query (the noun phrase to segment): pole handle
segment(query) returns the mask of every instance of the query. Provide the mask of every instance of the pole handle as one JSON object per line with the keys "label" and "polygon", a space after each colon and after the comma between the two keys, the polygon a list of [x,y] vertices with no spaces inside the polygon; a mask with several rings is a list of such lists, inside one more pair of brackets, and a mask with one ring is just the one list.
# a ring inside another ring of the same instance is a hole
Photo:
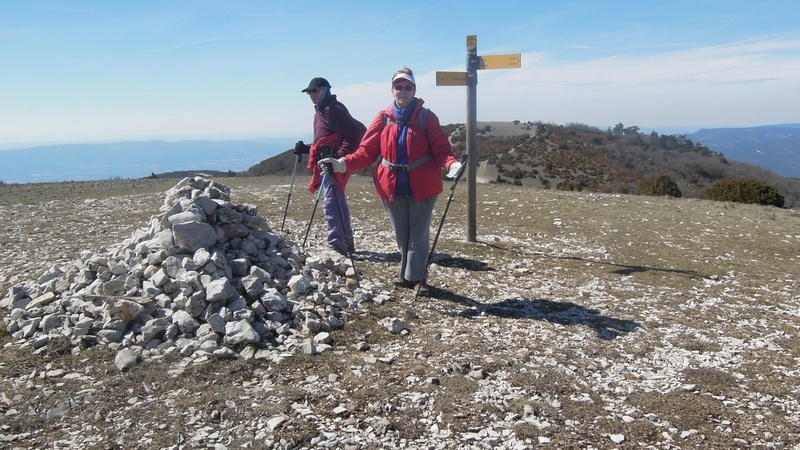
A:
{"label": "pole handle", "polygon": [[451,190],[454,190],[460,179],[463,175],[464,174],[467,167],[468,154],[463,154],[459,162],[461,163],[461,167],[454,178],[454,181],[451,187]]}

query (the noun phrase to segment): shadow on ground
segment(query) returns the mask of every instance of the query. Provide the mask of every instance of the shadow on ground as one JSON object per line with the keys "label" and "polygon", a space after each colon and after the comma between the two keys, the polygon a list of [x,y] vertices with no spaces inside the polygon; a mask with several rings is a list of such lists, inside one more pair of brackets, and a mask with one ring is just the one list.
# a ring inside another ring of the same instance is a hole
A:
{"label": "shadow on ground", "polygon": [[[619,319],[602,315],[598,310],[589,309],[571,302],[547,300],[543,299],[513,298],[504,300],[498,303],[483,304],[472,299],[438,287],[431,286],[430,297],[455,303],[467,308],[459,312],[444,312],[445,314],[459,316],[470,319],[483,315],[492,315],[500,318],[542,320],[569,326],[586,326],[593,329],[601,339],[613,340],[621,334],[635,332],[640,326],[634,321]],[[435,254],[431,262],[443,267],[460,268],[472,271],[494,271],[495,269],[481,261],[459,257],[453,257],[448,254]],[[396,263],[401,260],[398,252],[385,253],[379,252],[362,251],[357,253],[358,259],[378,263]],[[622,266],[624,270],[637,271],[638,267]],[[508,250],[495,246],[491,245],[502,250]]]}
{"label": "shadow on ground", "polygon": [[499,246],[500,245],[484,242],[480,243],[501,251],[515,253],[522,256],[529,257],[539,257],[582,262],[589,262],[594,264],[605,265],[617,269],[611,270],[611,273],[623,276],[628,276],[637,273],[652,271],[670,273],[691,278],[705,279],[710,277],[701,274],[693,270],[668,269],[638,265],[628,265],[583,258],[571,256],[555,256],[539,252],[525,252],[518,249]]}
{"label": "shadow on ground", "polygon": [[[471,271],[494,271],[495,269],[491,267],[485,262],[461,257],[454,257],[445,253],[435,253],[431,260],[431,264],[435,264],[442,267],[465,269]],[[355,254],[357,260],[368,261],[374,263],[400,263],[400,256],[399,252],[388,253],[367,251],[362,251]]]}
{"label": "shadow on ground", "polygon": [[622,334],[636,332],[639,328],[639,324],[635,321],[619,319],[603,315],[598,310],[586,308],[571,302],[541,299],[515,298],[506,299],[500,302],[484,304],[444,289],[431,286],[431,297],[456,303],[467,308],[459,312],[444,312],[444,314],[472,319],[478,316],[487,315],[510,319],[520,319],[541,320],[568,326],[585,326],[594,330],[601,339],[611,340],[616,338]]}

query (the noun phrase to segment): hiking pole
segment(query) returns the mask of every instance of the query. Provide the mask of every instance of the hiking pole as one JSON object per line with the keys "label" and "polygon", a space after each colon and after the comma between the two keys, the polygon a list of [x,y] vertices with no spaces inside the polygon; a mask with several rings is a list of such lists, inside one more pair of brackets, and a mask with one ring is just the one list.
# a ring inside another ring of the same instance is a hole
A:
{"label": "hiking pole", "polygon": [[[426,264],[425,270],[423,274],[422,281],[425,281],[427,278],[429,266],[433,258],[435,248],[446,217],[457,185],[465,170],[466,169],[467,155],[463,155],[460,161],[462,165],[454,178],[454,182],[450,188],[450,192],[446,207],[442,216],[433,242],[430,249]],[[419,295],[419,289],[415,289],[415,294],[414,301],[416,301]]]}
{"label": "hiking pole", "polygon": [[296,172],[297,167],[299,162],[301,161],[302,155],[298,153],[294,163],[294,167],[293,169],[290,187],[286,204],[283,218],[281,228],[281,232],[284,233],[285,231],[284,226],[287,215],[292,193]]}
{"label": "hiking pole", "polygon": [[[334,199],[340,220],[340,225],[342,229],[342,233],[345,237],[345,240],[347,255],[350,260],[354,270],[356,283],[358,283],[358,272],[356,268],[355,261],[351,248],[354,248],[347,241],[345,222],[337,193],[336,194],[337,185],[334,178],[328,180],[332,185],[331,193]],[[326,164],[326,173],[333,173],[333,169],[332,164]],[[341,190],[343,196],[345,190]],[[352,235],[350,240],[353,240]]]}
{"label": "hiking pole", "polygon": [[327,172],[323,176],[322,181],[319,187],[316,197],[315,203],[312,212],[311,218],[309,222],[302,246],[304,249],[307,240],[317,207],[320,199],[324,184],[327,178]]}

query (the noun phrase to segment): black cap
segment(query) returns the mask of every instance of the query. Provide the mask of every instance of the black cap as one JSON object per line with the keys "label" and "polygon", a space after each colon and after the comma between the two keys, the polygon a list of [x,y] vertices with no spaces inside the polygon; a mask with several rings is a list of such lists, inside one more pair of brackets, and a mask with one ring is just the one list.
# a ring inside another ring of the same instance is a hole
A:
{"label": "black cap", "polygon": [[329,83],[325,78],[319,77],[314,77],[310,82],[307,88],[304,89],[300,92],[307,92],[313,89],[323,87],[332,87]]}

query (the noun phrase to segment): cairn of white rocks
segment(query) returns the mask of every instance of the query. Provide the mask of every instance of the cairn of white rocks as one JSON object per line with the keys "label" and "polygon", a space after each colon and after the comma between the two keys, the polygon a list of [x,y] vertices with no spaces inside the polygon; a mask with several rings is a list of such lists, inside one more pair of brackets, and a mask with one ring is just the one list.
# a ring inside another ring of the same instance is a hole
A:
{"label": "cairn of white rocks", "polygon": [[10,310],[4,319],[15,344],[42,351],[52,339],[68,339],[75,354],[98,344],[117,350],[117,365],[122,371],[143,360],[177,352],[196,361],[230,357],[279,359],[300,351],[311,354],[331,350],[330,331],[344,326],[347,312],[375,296],[356,281],[352,265],[339,255],[317,256],[298,255],[283,237],[273,233],[254,205],[233,205],[230,200],[230,189],[221,184],[198,177],[184,179],[166,192],[162,213],[151,218],[148,227],[135,231],[130,238],[110,248],[106,255],[84,250],[74,263],[53,267],[36,280],[13,285],[0,305]]}

